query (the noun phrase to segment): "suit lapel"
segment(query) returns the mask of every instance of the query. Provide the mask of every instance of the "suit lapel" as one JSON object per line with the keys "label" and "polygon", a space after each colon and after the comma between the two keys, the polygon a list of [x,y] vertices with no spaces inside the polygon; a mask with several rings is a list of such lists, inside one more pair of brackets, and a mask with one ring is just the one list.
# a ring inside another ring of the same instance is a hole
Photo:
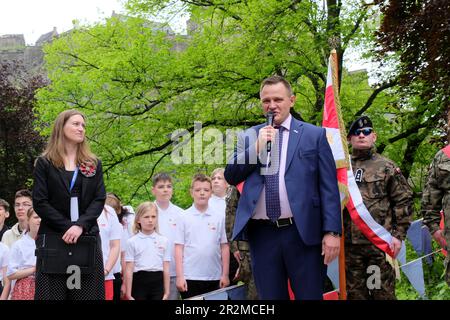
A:
{"label": "suit lapel", "polygon": [[299,121],[294,118],[292,118],[291,125],[289,133],[289,137],[287,154],[286,159],[285,173],[286,173],[292,160],[297,149],[297,146],[300,140],[303,133],[303,123]]}
{"label": "suit lapel", "polygon": [[82,181],[81,199],[85,199],[85,194],[87,190],[86,190],[88,185],[87,184],[88,179],[82,174],[81,173],[80,171],[79,173],[79,177]]}
{"label": "suit lapel", "polygon": [[67,181],[64,174],[64,168],[57,168],[56,170],[58,173],[58,175],[61,180],[62,185],[64,186],[68,194],[69,193],[70,195],[70,181]]}

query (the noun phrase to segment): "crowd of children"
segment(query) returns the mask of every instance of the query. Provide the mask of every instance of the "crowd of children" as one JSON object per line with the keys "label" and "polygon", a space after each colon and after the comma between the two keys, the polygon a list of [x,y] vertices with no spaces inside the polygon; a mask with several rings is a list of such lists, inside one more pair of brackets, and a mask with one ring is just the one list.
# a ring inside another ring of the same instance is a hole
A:
{"label": "crowd of children", "polygon": [[[192,206],[184,210],[172,203],[173,185],[171,176],[165,173],[156,174],[152,180],[152,193],[155,198],[154,202],[147,201],[140,204],[135,213],[131,207],[123,207],[119,197],[115,194],[108,192],[103,212],[97,219],[101,237],[105,280],[105,300],[173,300],[184,299],[209,292],[229,285],[229,277],[228,273],[230,254],[225,228],[225,198],[228,185],[223,176],[223,168],[213,170],[211,178],[203,174],[195,174],[191,184],[190,193],[193,199]],[[9,204],[0,198],[0,300],[34,300],[34,278],[36,266],[35,241],[41,220],[32,207],[32,193],[27,190],[19,190],[15,196],[14,211],[18,222],[9,229],[4,222],[9,215]]]}

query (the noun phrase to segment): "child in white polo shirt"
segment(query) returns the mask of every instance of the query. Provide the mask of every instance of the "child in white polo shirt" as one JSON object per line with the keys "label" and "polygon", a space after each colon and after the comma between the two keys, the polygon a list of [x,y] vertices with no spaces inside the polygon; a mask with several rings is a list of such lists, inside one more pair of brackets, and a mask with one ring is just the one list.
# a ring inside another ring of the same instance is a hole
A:
{"label": "child in white polo shirt", "polygon": [[176,234],[177,226],[181,217],[184,212],[184,210],[172,203],[171,200],[173,194],[172,177],[166,173],[157,173],[152,179],[153,186],[152,189],[152,193],[155,197],[155,203],[158,209],[159,232],[164,236],[168,238],[171,248],[172,254],[169,271],[170,275],[170,295],[168,300],[179,300],[179,293],[176,287],[176,275],[174,249],[174,243]]}
{"label": "child in white polo shirt", "polygon": [[227,240],[225,229],[225,219],[224,215],[212,211],[208,206],[208,201],[211,195],[211,191],[212,187],[210,178],[203,174],[198,174],[193,177],[190,191],[194,201],[193,205],[185,211],[178,228],[175,243],[175,257],[176,261],[177,287],[180,292],[183,299],[198,295],[228,286],[229,282],[228,272],[229,264],[229,247]]}
{"label": "child in white polo shirt", "polygon": [[96,219],[99,227],[102,246],[103,259],[105,279],[105,300],[113,300],[114,292],[113,284],[114,276],[114,267],[119,258],[120,252],[120,241],[122,236],[123,228],[119,221],[119,220],[115,211],[111,206],[105,204],[101,215]]}
{"label": "child in white polo shirt", "polygon": [[136,234],[127,241],[126,256],[125,255],[126,266],[125,275],[126,297],[129,300],[167,300],[170,292],[169,285],[169,266],[171,258],[171,253],[168,239],[158,233],[158,211],[156,205],[151,202],[144,202],[138,206],[134,223],[134,229]]}
{"label": "child in white polo shirt", "polygon": [[217,212],[225,216],[226,208],[226,202],[225,200],[227,195],[227,191],[229,186],[224,177],[224,168],[217,168],[213,170],[211,175],[212,191],[212,195],[209,201],[209,207],[216,207]]}
{"label": "child in white polo shirt", "polygon": [[[123,210],[120,199],[116,194],[109,192],[106,195],[105,205],[111,206],[115,211],[118,217],[118,220],[122,227],[120,242],[120,254],[118,259],[115,265],[111,271],[114,275],[113,286],[113,301],[120,301],[125,295],[125,290],[126,292],[124,281],[122,280],[125,272],[125,257],[126,243],[130,236],[127,225],[120,220],[124,218],[122,214]],[[131,226],[134,222],[134,214],[129,214],[129,217],[133,216],[133,220],[130,224]],[[132,235],[134,235],[132,232],[132,226],[131,231]]]}
{"label": "child in white polo shirt", "polygon": [[41,219],[32,208],[29,208],[26,214],[28,227],[22,237],[13,244],[10,250],[9,259],[7,270],[7,275],[10,280],[16,280],[11,296],[11,300],[34,300],[35,286],[36,259],[35,252],[36,247],[35,242],[40,225]]}

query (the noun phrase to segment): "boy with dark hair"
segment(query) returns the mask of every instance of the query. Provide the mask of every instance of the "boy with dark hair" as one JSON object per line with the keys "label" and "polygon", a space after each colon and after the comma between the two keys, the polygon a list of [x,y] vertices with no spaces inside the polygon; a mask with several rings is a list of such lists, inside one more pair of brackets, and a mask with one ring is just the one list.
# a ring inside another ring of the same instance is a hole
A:
{"label": "boy with dark hair", "polygon": [[28,225],[27,220],[27,212],[30,207],[32,207],[32,195],[30,191],[26,189],[23,189],[16,192],[15,197],[14,209],[16,217],[18,221],[11,229],[6,231],[3,235],[2,239],[2,243],[6,244],[9,247],[20,238],[24,231],[26,230]]}
{"label": "boy with dark hair", "polygon": [[158,209],[159,233],[167,238],[168,238],[172,257],[170,264],[169,275],[170,273],[170,289],[169,300],[179,300],[179,293],[176,286],[176,277],[174,249],[174,244],[177,227],[183,213],[183,209],[173,204],[171,200],[173,193],[173,188],[172,179],[170,175],[166,173],[157,173],[152,180],[153,185],[152,189],[152,193],[155,197],[155,203]]}

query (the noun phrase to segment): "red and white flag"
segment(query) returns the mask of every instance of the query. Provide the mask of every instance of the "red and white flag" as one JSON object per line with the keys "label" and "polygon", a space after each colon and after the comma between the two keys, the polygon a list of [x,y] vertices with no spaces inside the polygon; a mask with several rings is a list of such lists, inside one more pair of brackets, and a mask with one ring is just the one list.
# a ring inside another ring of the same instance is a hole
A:
{"label": "red and white flag", "polygon": [[375,221],[365,206],[360,192],[355,180],[349,157],[346,131],[342,120],[337,85],[337,60],[334,49],[329,59],[324,109],[322,126],[327,129],[327,137],[336,162],[338,183],[341,196],[341,209],[346,206],[353,221],[365,236],[369,240],[384,252],[393,257],[393,252],[390,246],[392,239],[392,235],[382,226]]}
{"label": "red and white flag", "polygon": [[[340,194],[341,208],[341,214],[349,198],[347,176],[347,172],[350,165],[348,149],[345,131],[345,127],[343,123],[340,109],[338,83],[337,78],[337,58],[336,51],[332,50],[329,59],[323,116],[322,126],[326,129],[327,139],[331,147],[334,159],[336,163],[338,185]],[[339,274],[339,299],[343,300],[347,300],[346,285],[344,234],[341,239],[340,248],[340,253],[338,258]]]}
{"label": "red and white flag", "polygon": [[[340,194],[341,206],[341,212],[346,205],[349,196],[347,178],[347,172],[350,167],[349,155],[347,143],[345,127],[341,116],[339,99],[337,81],[337,71],[333,70],[334,63],[333,62],[336,54],[334,50],[331,55],[330,54],[327,76],[324,107],[322,125],[326,130],[327,134],[327,139],[331,147],[337,170],[337,176]],[[333,71],[335,71],[335,79],[333,79]]]}
{"label": "red and white flag", "polygon": [[361,194],[355,180],[351,166],[348,172],[348,189],[350,194],[350,198],[346,206],[352,220],[367,239],[380,249],[393,258],[395,253],[391,250],[392,236],[390,232],[388,231],[381,225],[376,222],[371,215],[364,204]]}

